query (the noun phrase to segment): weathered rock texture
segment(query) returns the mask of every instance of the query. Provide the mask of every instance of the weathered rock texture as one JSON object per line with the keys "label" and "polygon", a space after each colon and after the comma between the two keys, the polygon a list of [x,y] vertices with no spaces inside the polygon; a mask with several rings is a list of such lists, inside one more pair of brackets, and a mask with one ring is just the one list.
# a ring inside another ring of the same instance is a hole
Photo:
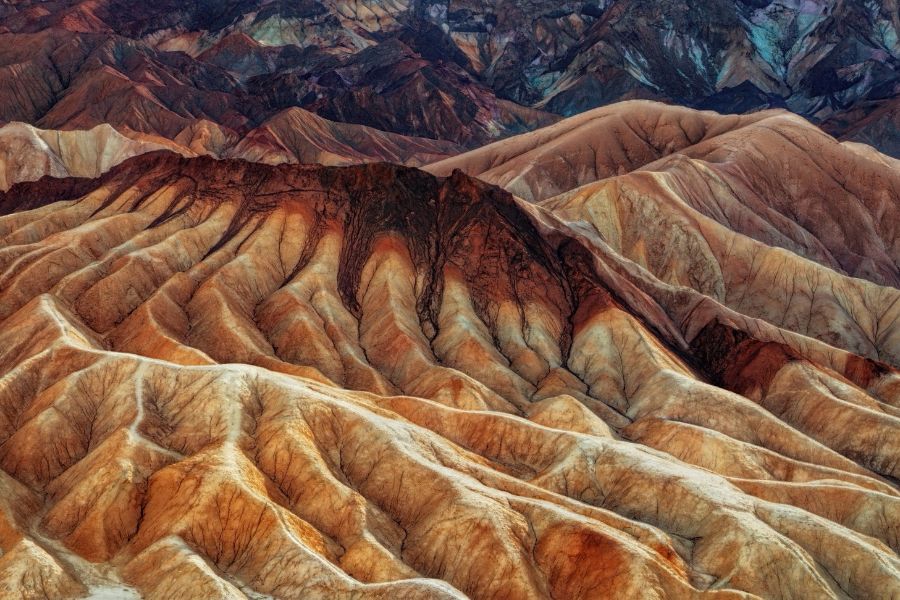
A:
{"label": "weathered rock texture", "polygon": [[460,153],[463,149],[451,143],[392,134],[361,125],[333,122],[298,108],[284,110],[242,137],[212,122],[200,121],[182,131],[172,140],[128,129],[118,130],[107,124],[99,125],[89,130],[43,130],[21,122],[10,123],[0,128],[0,190],[6,190],[16,183],[37,180],[44,176],[61,177],[97,177],[127,159],[148,152],[167,149],[185,156],[207,155],[218,158],[236,158],[272,164],[291,163],[318,164],[332,166],[379,162],[389,162],[418,166]]}
{"label": "weathered rock texture", "polygon": [[[275,115],[258,128],[251,131],[235,145],[217,153],[220,157],[236,158],[272,164],[289,163],[320,164],[328,166],[339,166],[369,162],[389,162],[414,166],[421,166],[462,152],[462,148],[450,142],[399,135],[365,126],[331,121],[299,108],[290,108]],[[206,153],[216,155],[215,149],[207,149]]]}
{"label": "weathered rock texture", "polygon": [[171,138],[200,120],[211,121],[242,136],[284,108],[302,107],[330,120],[364,125],[404,135],[444,140],[472,147],[612,102],[641,98],[738,113],[781,106],[825,124],[838,137],[869,143],[897,156],[900,149],[897,103],[900,96],[900,11],[896,0],[162,0],[137,3],[127,0],[19,0],[0,4],[0,120],[25,121],[47,128],[89,128],[101,122]]}
{"label": "weathered rock texture", "polygon": [[[682,205],[657,171],[635,172],[635,182],[605,191],[580,188],[541,207],[455,171],[447,178],[385,164],[337,168],[252,164],[155,152],[132,158],[96,180],[64,179],[18,184],[0,200],[0,389],[0,597],[60,598],[102,587],[124,587],[147,598],[557,598],[893,598],[900,595],[900,394],[897,291],[769,246]],[[879,190],[893,195],[886,162]],[[885,229],[881,239],[896,249],[896,236]],[[858,223],[862,212],[846,211],[844,221]]]}
{"label": "weathered rock texture", "polygon": [[[900,170],[897,161],[859,144],[839,143],[805,120],[784,111],[767,111],[741,116],[726,116],[635,100],[591,111],[549,127],[487,146],[428,166],[427,170],[444,176],[457,168],[532,201],[540,201],[565,219],[588,221],[604,241],[660,276],[662,268],[681,272],[679,281],[706,293],[723,285],[700,275],[687,275],[690,261],[707,262],[709,255],[716,255],[716,279],[730,276],[744,280],[748,269],[726,264],[730,260],[750,261],[767,246],[790,250],[782,259],[786,265],[803,264],[797,256],[810,259],[837,272],[896,287],[900,284]],[[700,244],[704,257],[664,243],[666,240]],[[651,242],[666,254],[651,256]],[[751,244],[748,237],[765,245]]]}
{"label": "weathered rock texture", "polygon": [[129,138],[108,125],[99,125],[90,130],[72,131],[42,130],[23,123],[10,123],[0,128],[0,190],[6,190],[16,183],[37,180],[44,176],[61,177],[97,177],[128,158],[147,152],[165,149],[171,149],[188,155],[192,154],[189,150],[162,138],[154,139]]}

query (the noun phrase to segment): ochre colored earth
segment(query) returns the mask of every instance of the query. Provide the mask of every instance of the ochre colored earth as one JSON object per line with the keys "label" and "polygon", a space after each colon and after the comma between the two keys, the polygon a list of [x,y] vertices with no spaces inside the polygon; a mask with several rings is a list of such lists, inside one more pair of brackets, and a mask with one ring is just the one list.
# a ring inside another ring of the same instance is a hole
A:
{"label": "ochre colored earth", "polygon": [[0,508],[0,598],[70,598],[112,590],[146,598],[812,598],[890,599],[900,595],[900,329],[898,171],[891,159],[856,145],[839,143],[800,119],[776,111],[732,118],[642,102],[605,108],[429,167],[436,174],[384,163],[339,167],[218,160],[147,148],[102,174],[19,183],[0,195]]}

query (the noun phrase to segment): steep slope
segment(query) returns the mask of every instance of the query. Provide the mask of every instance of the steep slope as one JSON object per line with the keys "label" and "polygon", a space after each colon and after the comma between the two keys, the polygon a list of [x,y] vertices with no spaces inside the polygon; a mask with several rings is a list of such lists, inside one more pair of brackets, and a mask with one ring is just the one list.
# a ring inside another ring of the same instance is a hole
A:
{"label": "steep slope", "polygon": [[823,128],[827,131],[846,140],[859,142],[876,147],[881,151],[893,157],[900,157],[900,98],[894,97],[862,103],[850,110],[836,114],[822,123]]}
{"label": "steep slope", "polygon": [[[99,586],[125,586],[151,599],[190,594],[223,597],[546,598],[890,598],[900,592],[898,373],[894,368],[735,312],[710,296],[669,283],[612,251],[599,235],[457,172],[443,179],[412,169],[381,164],[343,168],[274,166],[152,153],[128,160],[98,180],[65,179],[17,185],[0,197],[0,390],[0,590],[37,598],[71,596]],[[896,289],[822,287],[817,295],[846,298],[860,314],[881,315],[882,336],[897,330]]]}
{"label": "steep slope", "polygon": [[99,125],[89,130],[44,130],[22,123],[10,123],[0,128],[0,190],[5,190],[18,182],[39,180],[42,176],[63,177],[98,177],[126,159],[146,152],[170,150],[186,156],[207,155],[217,158],[236,158],[273,164],[294,163],[345,165],[373,162],[392,162],[401,164],[418,165],[460,153],[462,148],[447,142],[401,136],[362,126],[330,121],[296,108],[281,112],[242,138],[209,121],[201,121],[181,132],[174,141],[126,129],[120,132],[109,125]]}
{"label": "steep slope", "polygon": [[772,113],[764,112],[741,116],[725,116],[709,111],[701,112],[651,101],[628,101],[589,111],[544,128],[503,140],[427,166],[425,170],[444,177],[456,169],[502,187],[523,198],[533,201],[543,200],[586,183],[629,172],[698,143],[765,118]]}
{"label": "steep slope", "polygon": [[865,141],[895,156],[900,142],[895,109],[900,92],[900,11],[896,0],[589,0],[474,0],[320,1],[246,0],[134,3],[121,0],[26,0],[9,4],[0,15],[0,100],[0,119],[25,121],[49,128],[88,128],[102,122],[172,138],[196,119],[207,119],[243,134],[285,108],[300,107],[332,120],[360,124],[404,135],[444,140],[472,147],[553,122],[554,114],[568,116],[621,100],[652,99],[733,113],[783,107],[826,125],[838,138]]}
{"label": "steep slope", "polygon": [[381,161],[417,166],[460,153],[463,149],[453,143],[398,135],[363,126],[329,121],[303,109],[291,108],[276,115],[246,135],[233,147],[224,152],[223,156],[270,164],[289,163],[315,163],[332,166]]}
{"label": "steep slope", "polygon": [[[804,120],[783,111],[768,111],[740,117],[695,111],[648,102],[629,102],[591,111],[542,130],[508,139],[428,166],[429,171],[442,175],[458,168],[530,200],[546,200],[551,208],[569,204],[569,199],[596,196],[600,204],[592,208],[578,200],[565,211],[567,220],[587,220],[603,230],[618,219],[623,230],[633,230],[638,239],[657,239],[642,230],[650,213],[639,215],[615,208],[625,197],[649,210],[649,202],[664,204],[663,213],[674,211],[694,231],[697,219],[711,219],[721,226],[715,236],[724,241],[732,230],[772,247],[782,248],[843,273],[896,287],[900,282],[900,243],[898,239],[900,175],[892,160],[873,151],[839,143]],[[620,251],[618,235],[607,230],[604,240]],[[687,268],[685,261],[675,260],[672,269]],[[683,274],[677,280],[691,286],[691,278]],[[718,243],[700,238],[701,248]]]}
{"label": "steep slope", "polygon": [[473,147],[495,139],[549,124],[557,120],[556,116],[499,98],[463,68],[451,61],[427,59],[401,39],[390,39],[340,60],[312,60],[303,62],[293,69],[255,77],[246,84],[250,93],[260,98],[270,108],[300,106],[332,120],[361,124],[410,136],[435,138]]}
{"label": "steep slope", "polygon": [[220,60],[208,62],[176,50],[169,51],[145,41],[108,33],[86,33],[53,28],[31,33],[0,33],[0,121],[24,121],[47,129],[87,129],[101,123],[173,139],[199,121],[208,121],[242,135],[286,108],[303,107],[329,119],[373,127],[409,136],[433,138],[460,144],[475,145],[553,122],[557,117],[495,97],[493,92],[456,64],[430,63],[400,40],[390,40],[349,56],[317,50],[291,53],[275,70],[248,78],[219,66]]}
{"label": "steep slope", "polygon": [[566,114],[595,106],[591,93],[607,85],[617,92],[622,89],[644,89],[674,101],[731,111],[785,105],[807,116],[824,116],[889,88],[897,82],[898,36],[900,17],[895,0],[864,2],[777,0],[748,1],[702,0],[695,2],[640,0],[620,0],[606,3],[607,8],[562,62],[563,73],[553,84],[545,101]]}
{"label": "steep slope", "polygon": [[257,105],[255,98],[241,96],[228,72],[208,64],[195,61],[183,53],[159,51],[140,41],[101,33],[78,33],[66,30],[48,29],[37,33],[0,35],[0,120],[28,122],[47,129],[89,129],[101,123],[172,139],[199,119],[209,120],[236,131],[247,130],[253,123],[248,115]]}
{"label": "steep slope", "polygon": [[0,190],[6,190],[14,184],[24,181],[34,181],[46,175],[57,177],[97,177],[128,158],[147,152],[169,149],[191,156],[190,151],[164,139],[130,139],[108,125],[99,125],[87,131],[59,131],[41,130],[23,123],[10,123],[0,128]]}

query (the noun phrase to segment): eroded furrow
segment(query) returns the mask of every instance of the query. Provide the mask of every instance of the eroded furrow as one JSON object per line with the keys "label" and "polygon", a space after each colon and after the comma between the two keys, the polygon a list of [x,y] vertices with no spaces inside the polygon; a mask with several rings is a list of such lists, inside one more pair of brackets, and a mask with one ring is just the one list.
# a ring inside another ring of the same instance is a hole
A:
{"label": "eroded furrow", "polygon": [[[730,302],[732,282],[718,269],[753,241],[740,239],[719,254],[681,217],[670,248],[657,252],[618,224],[627,211],[663,211],[631,200],[599,206],[593,234],[565,225],[539,208],[522,209],[510,196],[460,175],[440,179],[398,167],[271,167],[229,161],[228,176],[214,177],[210,162],[151,155],[116,169],[89,195],[0,218],[6,243],[0,323],[0,589],[14,584],[37,598],[74,596],[100,584],[128,585],[147,598],[167,598],[183,588],[214,597],[381,598],[752,598],[889,598],[900,592],[898,458],[898,374],[890,364],[862,357],[892,353],[891,330],[861,337],[880,344],[876,350],[851,341],[876,325],[853,295],[864,295],[868,309],[884,307],[891,294],[871,283],[838,281],[817,303],[855,308],[833,347],[795,333],[760,321],[755,287],[739,302]],[[694,260],[706,268],[684,271],[683,239],[694,236]],[[759,277],[771,248],[744,266]],[[784,288],[784,267],[764,285]],[[796,274],[802,279],[825,270],[816,264]],[[833,321],[816,336],[828,342]],[[633,260],[616,258],[607,242]]]}

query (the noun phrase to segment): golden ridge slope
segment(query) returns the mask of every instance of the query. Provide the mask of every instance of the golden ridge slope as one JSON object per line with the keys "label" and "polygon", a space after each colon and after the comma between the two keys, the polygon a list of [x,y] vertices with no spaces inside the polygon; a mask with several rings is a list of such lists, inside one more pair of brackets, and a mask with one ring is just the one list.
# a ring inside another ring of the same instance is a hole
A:
{"label": "golden ridge slope", "polygon": [[418,166],[460,153],[462,148],[451,142],[395,134],[360,125],[327,120],[311,112],[295,107],[276,114],[259,127],[250,132],[223,155],[229,157],[270,164],[293,163],[316,163],[331,166],[341,166],[376,161],[390,162],[412,166]]}
{"label": "golden ridge slope", "polygon": [[[613,199],[625,188],[677,205],[672,209],[712,219],[726,228],[770,246],[782,248],[842,273],[895,287],[900,286],[900,171],[895,160],[855,144],[839,143],[802,118],[783,111],[768,111],[742,116],[727,116],[642,101],[616,104],[579,115],[549,127],[503,141],[427,166],[428,171],[444,175],[457,168],[533,201],[549,201],[553,207],[567,203],[566,193],[585,185],[582,195],[602,190]],[[567,211],[567,220],[593,218]]]}
{"label": "golden ridge slope", "polygon": [[389,133],[361,125],[333,122],[301,109],[293,108],[279,113],[243,135],[210,121],[197,120],[186,127],[172,140],[123,128],[119,131],[106,123],[87,130],[43,130],[25,123],[13,122],[0,126],[0,190],[7,190],[16,183],[34,181],[44,177],[97,177],[129,158],[148,152],[167,150],[186,156],[206,155],[221,158],[234,158],[273,164],[289,163],[320,164],[333,166],[385,161],[416,166],[459,153],[462,149],[453,143]]}
{"label": "golden ridge slope", "polygon": [[697,598],[890,598],[900,593],[900,439],[900,382],[896,369],[743,315],[687,287],[676,287],[612,251],[594,230],[567,224],[545,210],[457,173],[446,179],[391,165],[339,168],[259,165],[152,153],[128,161],[98,180],[60,180],[15,186],[0,203],[0,329],[0,597],[65,597],[99,586],[124,585],[147,598],[250,597],[260,593],[282,598]]}
{"label": "golden ridge slope", "polygon": [[26,123],[15,122],[0,126],[0,190],[6,190],[16,183],[37,180],[44,176],[61,177],[97,177],[128,158],[147,152],[169,149],[187,155],[193,155],[190,151],[164,139],[146,135],[132,139],[106,124],[82,131],[60,131],[39,129]]}
{"label": "golden ridge slope", "polygon": [[588,183],[637,169],[658,159],[781,112],[769,111],[746,115],[725,115],[643,100],[630,100],[587,111],[534,131],[511,137],[429,165],[425,169],[437,175],[446,176],[456,169],[502,187],[527,200],[539,201]]}

